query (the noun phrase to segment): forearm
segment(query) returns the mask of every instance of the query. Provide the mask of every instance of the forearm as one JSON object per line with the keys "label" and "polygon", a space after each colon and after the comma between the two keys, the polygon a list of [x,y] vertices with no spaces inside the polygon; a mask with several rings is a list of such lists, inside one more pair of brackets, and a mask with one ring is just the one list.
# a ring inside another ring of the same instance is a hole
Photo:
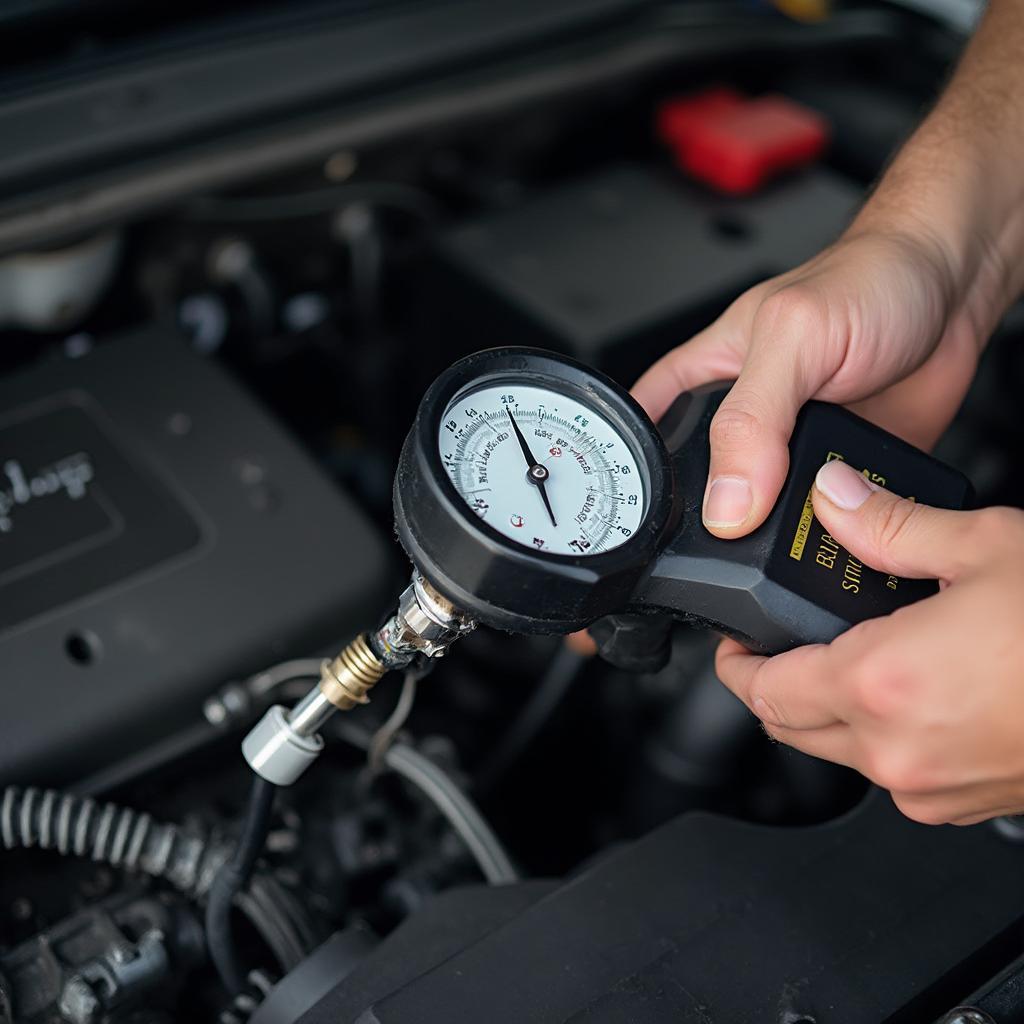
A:
{"label": "forearm", "polygon": [[881,229],[927,240],[949,278],[952,301],[966,303],[982,334],[987,334],[1024,286],[1024,0],[992,0],[950,83],[933,110],[901,150],[850,229],[851,234]]}

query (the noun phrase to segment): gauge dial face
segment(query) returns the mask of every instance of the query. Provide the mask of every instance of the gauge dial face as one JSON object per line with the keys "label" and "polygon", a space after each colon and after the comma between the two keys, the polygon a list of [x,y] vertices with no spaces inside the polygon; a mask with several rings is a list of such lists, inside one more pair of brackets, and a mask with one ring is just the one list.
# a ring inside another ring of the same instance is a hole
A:
{"label": "gauge dial face", "polygon": [[604,553],[624,543],[638,529],[646,510],[645,478],[625,437],[602,416],[578,400],[545,387],[505,383],[465,390],[447,407],[438,437],[440,459],[459,493],[477,515],[510,540],[533,550],[578,556]]}

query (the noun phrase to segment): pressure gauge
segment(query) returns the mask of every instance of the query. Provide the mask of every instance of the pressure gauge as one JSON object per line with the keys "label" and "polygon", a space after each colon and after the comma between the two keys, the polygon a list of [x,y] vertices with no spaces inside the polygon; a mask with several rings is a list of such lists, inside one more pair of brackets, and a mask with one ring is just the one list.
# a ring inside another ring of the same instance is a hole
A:
{"label": "pressure gauge", "polygon": [[524,631],[559,631],[581,627],[625,598],[648,562],[671,515],[671,473],[667,452],[655,427],[627,392],[605,377],[559,354],[522,348],[489,349],[461,361],[439,377],[426,393],[404,449],[395,486],[396,523],[400,538],[420,571],[455,602],[489,624]]}
{"label": "pressure gauge", "polygon": [[[656,427],[628,394],[608,378],[564,356],[533,349],[507,348],[485,351],[459,361],[437,379],[424,396],[401,455],[394,488],[395,528],[420,577],[452,608],[484,624],[521,632],[570,632],[605,616],[667,615],[728,633],[758,652],[774,653],[802,643],[827,642],[854,623],[887,612],[936,592],[935,581],[902,579],[872,570],[836,544],[813,515],[811,489],[817,469],[829,459],[842,458],[889,487],[931,505],[960,509],[970,501],[971,485],[962,475],[838,406],[812,401],[800,412],[790,444],[790,472],[773,510],[761,527],[743,538],[726,541],[711,535],[701,524],[700,505],[709,471],[709,426],[727,388],[717,385],[680,395]],[[443,623],[446,616],[436,609],[425,616]]]}
{"label": "pressure gauge", "polygon": [[476,515],[513,542],[539,551],[590,556],[617,548],[636,532],[647,508],[645,476],[630,438],[595,406],[549,385],[498,383],[469,388],[454,397],[445,411],[438,439],[438,454],[456,489]]}

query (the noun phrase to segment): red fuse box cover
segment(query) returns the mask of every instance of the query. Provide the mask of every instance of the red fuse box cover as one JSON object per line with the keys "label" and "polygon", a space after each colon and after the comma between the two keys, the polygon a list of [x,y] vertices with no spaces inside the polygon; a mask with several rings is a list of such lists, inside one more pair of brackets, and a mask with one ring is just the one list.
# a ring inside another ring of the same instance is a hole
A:
{"label": "red fuse box cover", "polygon": [[746,194],[754,191],[776,174],[814,162],[825,148],[829,136],[828,124],[821,115],[781,96],[766,96],[755,99],[745,99],[729,89],[716,89],[700,95],[663,104],[658,113],[657,128],[659,136],[674,152],[677,164],[687,173],[721,191],[732,194]]}

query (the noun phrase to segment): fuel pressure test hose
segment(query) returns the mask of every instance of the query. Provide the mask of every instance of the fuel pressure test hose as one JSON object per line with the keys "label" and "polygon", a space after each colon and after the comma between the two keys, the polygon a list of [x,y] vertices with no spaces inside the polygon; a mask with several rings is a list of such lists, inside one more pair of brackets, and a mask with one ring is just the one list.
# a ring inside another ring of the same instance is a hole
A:
{"label": "fuel pressure test hose", "polygon": [[219,870],[209,891],[205,913],[206,940],[210,957],[226,989],[233,994],[243,989],[247,972],[240,964],[231,929],[232,908],[238,894],[248,886],[257,860],[263,848],[269,828],[277,786],[257,775],[252,782],[248,806],[242,832],[232,856]]}
{"label": "fuel pressure test hose", "polygon": [[232,908],[237,894],[247,887],[269,831],[277,787],[293,783],[324,748],[319,730],[336,710],[347,710],[368,702],[367,693],[390,667],[375,655],[366,634],[359,636],[332,661],[323,661],[320,682],[290,712],[276,704],[244,740],[243,753],[255,773],[242,830],[232,855],[219,870],[210,889],[205,914],[206,939],[210,958],[226,990],[233,994],[243,990],[247,973],[241,964],[232,929]]}
{"label": "fuel pressure test hose", "polygon": [[[400,669],[419,674],[413,663],[443,655],[450,644],[475,626],[421,578],[416,577],[400,597],[397,611],[376,634],[360,634],[332,660],[321,663],[319,682],[289,712],[279,705],[272,706],[242,742],[243,755],[255,774],[243,827],[232,857],[219,869],[210,890],[205,917],[209,955],[226,989],[233,994],[243,989],[246,973],[240,963],[232,929],[232,906],[239,892],[247,886],[268,834],[277,787],[293,784],[322,751],[324,743],[320,731],[336,711],[347,711],[369,702],[368,691],[390,670]],[[475,808],[449,802],[450,790],[427,772],[418,784],[435,801],[464,838],[491,881],[515,879],[514,872],[499,843],[488,844],[490,833],[484,825],[484,837],[481,841]],[[486,855],[492,847],[498,851],[489,862]],[[371,742],[370,746],[379,758],[383,752]]]}

